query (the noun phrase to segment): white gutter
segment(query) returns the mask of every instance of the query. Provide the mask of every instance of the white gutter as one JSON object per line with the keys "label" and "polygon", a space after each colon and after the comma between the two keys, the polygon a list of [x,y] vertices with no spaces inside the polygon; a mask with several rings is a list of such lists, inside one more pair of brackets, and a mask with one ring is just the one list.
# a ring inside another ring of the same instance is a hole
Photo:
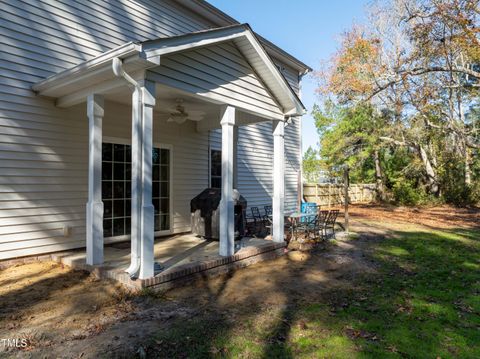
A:
{"label": "white gutter", "polygon": [[79,80],[76,75],[88,72],[89,75],[94,76],[100,71],[102,71],[109,66],[112,58],[123,58],[137,54],[141,51],[141,45],[132,42],[130,42],[108,51],[95,58],[86,61],[69,69],[63,71],[44,80],[32,85],[32,90],[40,95],[48,96],[59,86],[65,86],[65,80],[67,79],[73,83],[74,82]]}

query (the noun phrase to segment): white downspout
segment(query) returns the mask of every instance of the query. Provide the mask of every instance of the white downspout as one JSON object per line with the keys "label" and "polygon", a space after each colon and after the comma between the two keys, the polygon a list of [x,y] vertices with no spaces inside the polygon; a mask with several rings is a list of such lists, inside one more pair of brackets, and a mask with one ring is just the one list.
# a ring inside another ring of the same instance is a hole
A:
{"label": "white downspout", "polygon": [[[140,84],[124,71],[122,61],[118,58],[113,58],[112,63],[112,69],[115,75],[115,76],[123,78],[133,89],[132,94],[132,130],[135,131],[135,125],[139,121],[134,119],[141,115],[142,90]],[[141,246],[141,242],[139,236],[140,218],[140,208],[134,211],[132,209],[131,228],[131,264],[125,271],[132,277],[136,277],[139,273],[141,264],[140,260]],[[137,188],[139,185],[137,180],[138,176],[132,165],[132,196],[131,203],[138,206],[139,201],[133,198],[139,195]],[[132,131],[132,140],[135,137]],[[136,136],[140,135],[138,132]],[[132,157],[134,155],[132,150]]]}
{"label": "white downspout", "polygon": [[129,75],[124,71],[122,62],[119,58],[115,57],[112,61],[112,69],[116,77],[122,77],[130,84],[135,88],[139,90],[141,89],[141,86]]}

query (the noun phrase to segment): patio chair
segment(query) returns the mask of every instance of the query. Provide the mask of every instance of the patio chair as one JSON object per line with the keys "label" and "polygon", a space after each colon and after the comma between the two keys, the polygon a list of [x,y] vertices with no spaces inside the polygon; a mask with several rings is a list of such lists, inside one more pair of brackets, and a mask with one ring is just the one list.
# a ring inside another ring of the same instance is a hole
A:
{"label": "patio chair", "polygon": [[[257,234],[263,230],[264,224],[264,217],[261,215],[258,207],[250,207],[252,216],[247,216],[246,218],[247,222],[247,226],[249,225],[252,230],[251,233]],[[253,224],[253,228],[251,228],[252,226]]]}
{"label": "patio chair", "polygon": [[265,205],[264,208],[265,212],[265,216],[271,216],[273,212],[272,211],[272,206],[270,205]]}
{"label": "patio chair", "polygon": [[330,211],[328,210],[318,210],[318,227],[317,227],[319,238],[323,238],[323,231],[325,227],[327,219],[329,215]]}
{"label": "patio chair", "polygon": [[265,214],[263,217],[263,221],[266,228],[266,229],[270,231],[270,234],[272,234],[271,231],[273,221],[272,214],[273,216],[272,206],[270,205],[266,205],[264,206]]}
{"label": "patio chair", "polygon": [[331,230],[331,235],[334,239],[335,237],[335,228],[336,220],[338,216],[339,212],[339,210],[330,210],[328,214],[324,223],[324,224],[321,229],[323,238],[326,239],[329,237],[328,234],[328,230]]}
{"label": "patio chair", "polygon": [[298,236],[298,232],[303,232],[305,235],[305,239],[309,239],[313,233],[313,239],[317,239],[316,234],[320,233],[320,226],[319,217],[316,213],[315,215],[306,217],[308,220],[302,223],[301,223],[297,226],[296,231],[297,232],[295,236]]}
{"label": "patio chair", "polygon": [[330,211],[328,210],[319,210],[318,213],[319,221],[322,226],[323,226],[324,222],[325,223]]}

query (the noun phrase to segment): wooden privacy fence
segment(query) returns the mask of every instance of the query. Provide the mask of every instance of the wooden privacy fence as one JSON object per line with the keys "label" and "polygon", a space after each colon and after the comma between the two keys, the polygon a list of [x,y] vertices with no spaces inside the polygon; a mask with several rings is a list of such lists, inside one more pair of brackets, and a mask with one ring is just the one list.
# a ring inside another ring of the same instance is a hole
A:
{"label": "wooden privacy fence", "polygon": [[[340,204],[344,204],[344,184],[311,184],[307,183],[303,185],[304,199],[308,202],[314,202],[322,206],[331,206]],[[374,184],[351,184],[349,188],[349,203],[355,204],[358,203],[366,203],[375,202],[377,193]]]}

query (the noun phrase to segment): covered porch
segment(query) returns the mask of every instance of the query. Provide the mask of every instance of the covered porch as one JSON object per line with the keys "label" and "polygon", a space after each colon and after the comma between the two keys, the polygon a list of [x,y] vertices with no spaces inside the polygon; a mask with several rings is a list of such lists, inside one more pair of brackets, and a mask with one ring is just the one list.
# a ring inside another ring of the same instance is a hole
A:
{"label": "covered porch", "polygon": [[[32,87],[40,95],[54,98],[58,107],[86,106],[89,128],[88,201],[86,207],[86,254],[78,259],[91,266],[122,268],[122,275],[148,282],[167,274],[168,269],[161,264],[163,246],[155,242],[155,224],[157,209],[152,200],[153,196],[152,179],[155,175],[152,153],[155,147],[154,126],[161,132],[167,122],[182,126],[186,121],[198,133],[207,133],[211,130],[221,129],[221,189],[219,242],[206,245],[210,253],[233,261],[246,247],[257,248],[258,242],[246,241],[236,248],[234,236],[234,191],[236,184],[236,159],[238,128],[261,122],[270,122],[273,141],[273,212],[272,239],[268,248],[282,247],[284,242],[285,158],[284,129],[290,118],[302,115],[305,109],[247,24],[138,43],[128,43],[51,77]],[[116,111],[115,105],[129,106],[131,113],[131,200],[129,229],[130,250],[119,252],[104,248],[106,205],[102,197],[102,145],[105,141],[104,122],[109,110]],[[173,192],[169,197],[171,209],[177,198]],[[177,139],[183,138],[180,126]]]}
{"label": "covered porch", "polygon": [[146,288],[163,289],[174,287],[199,278],[204,278],[247,266],[268,259],[272,259],[283,254],[284,244],[256,238],[244,238],[237,242],[237,247],[233,256],[219,256],[219,242],[204,240],[190,234],[181,234],[166,237],[156,238],[154,242],[154,260],[156,264],[153,277],[141,280],[133,280],[124,270],[130,265],[130,247],[128,242],[117,243],[105,246],[104,251],[104,263],[100,266],[86,265],[87,252],[83,250],[60,253],[52,256],[53,260],[77,269],[91,271],[98,277],[104,279],[114,279],[131,289],[137,290]]}

